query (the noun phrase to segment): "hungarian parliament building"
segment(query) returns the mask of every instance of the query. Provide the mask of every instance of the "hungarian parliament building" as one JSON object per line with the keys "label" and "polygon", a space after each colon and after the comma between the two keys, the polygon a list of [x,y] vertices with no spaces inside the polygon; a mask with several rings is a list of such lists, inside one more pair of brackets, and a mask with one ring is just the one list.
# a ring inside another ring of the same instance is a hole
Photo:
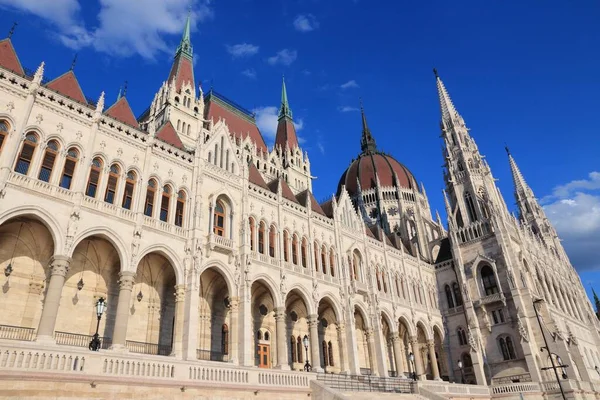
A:
{"label": "hungarian parliament building", "polygon": [[0,317],[0,398],[73,399],[123,398],[318,399],[351,398],[356,390],[409,392],[431,400],[508,398],[515,399],[600,399],[600,325],[580,280],[551,224],[510,152],[505,166],[512,171],[518,216],[511,214],[488,165],[437,72],[429,90],[438,89],[447,221],[432,213],[426,191],[409,168],[378,147],[362,107],[356,130],[357,155],[341,175],[335,195],[321,204],[313,196],[311,162],[298,139],[284,81],[274,146],[267,146],[253,115],[213,89],[204,93],[195,79],[189,17],[169,71],[146,110],[136,117],[123,93],[112,105],[102,92],[86,97],[73,69],[53,79],[46,78],[42,59],[36,70],[24,69],[10,37],[0,41]]}

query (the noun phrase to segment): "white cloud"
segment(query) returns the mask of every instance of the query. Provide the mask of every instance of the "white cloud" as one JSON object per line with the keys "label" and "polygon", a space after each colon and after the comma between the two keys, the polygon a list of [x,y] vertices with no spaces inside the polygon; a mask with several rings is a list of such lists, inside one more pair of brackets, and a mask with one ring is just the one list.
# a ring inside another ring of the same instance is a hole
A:
{"label": "white cloud", "polygon": [[360,87],[359,86],[355,80],[351,80],[347,82],[341,85],[340,84],[340,88],[345,89],[356,88]]}
{"label": "white cloud", "polygon": [[227,45],[226,47],[229,54],[234,58],[250,57],[258,53],[260,47],[255,45],[246,43],[237,44],[232,46]]}
{"label": "white cloud", "polygon": [[243,75],[250,79],[255,79],[257,78],[257,74],[255,70],[253,68],[249,68],[242,71],[242,75]]}
{"label": "white cloud", "polygon": [[141,0],[133,1],[111,0],[99,0],[100,8],[95,26],[86,26],[80,14],[81,6],[79,0],[0,0],[0,6],[7,6],[33,14],[48,21],[53,27],[54,33],[63,44],[71,48],[78,49],[85,47],[92,47],[98,51],[120,56],[130,56],[138,54],[147,59],[155,59],[159,53],[171,53],[175,50],[172,43],[167,44],[164,39],[164,35],[181,34],[189,8],[191,7],[194,24],[213,17],[214,13],[211,7],[211,0]]}
{"label": "white cloud", "polygon": [[293,23],[294,27],[297,31],[304,32],[309,32],[314,30],[319,27],[319,23],[314,15],[308,14],[303,15],[301,14],[296,17]]}
{"label": "white cloud", "polygon": [[[256,123],[268,143],[273,143],[275,139],[278,122],[278,108],[274,106],[267,106],[265,107],[259,107],[252,110],[255,114]],[[293,123],[297,132],[303,129],[303,119],[299,119]],[[303,143],[299,137],[298,139],[300,143]]]}
{"label": "white cloud", "polygon": [[338,109],[339,112],[355,112],[360,110],[356,107],[348,106],[339,106]]}
{"label": "white cloud", "polygon": [[575,180],[563,185],[558,186],[553,189],[553,194],[542,199],[543,207],[548,217],[554,225],[573,264],[579,271],[588,270],[600,270],[600,262],[597,256],[598,237],[600,237],[600,172],[593,172],[589,174],[589,179]]}
{"label": "white cloud", "polygon": [[291,65],[297,58],[297,50],[282,49],[274,56],[268,58],[267,60],[270,65],[275,65],[279,64],[287,66]]}

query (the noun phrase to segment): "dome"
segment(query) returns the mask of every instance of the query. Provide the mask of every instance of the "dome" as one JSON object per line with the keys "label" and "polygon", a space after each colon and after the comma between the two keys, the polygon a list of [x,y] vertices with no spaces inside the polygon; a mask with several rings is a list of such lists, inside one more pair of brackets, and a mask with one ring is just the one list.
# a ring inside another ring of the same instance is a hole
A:
{"label": "dome", "polygon": [[402,164],[390,156],[379,152],[363,152],[358,158],[351,163],[340,179],[337,192],[339,196],[343,184],[351,197],[355,196],[358,192],[358,182],[360,182],[361,191],[365,191],[377,187],[377,176],[382,186],[393,186],[408,189],[419,188],[412,173]]}

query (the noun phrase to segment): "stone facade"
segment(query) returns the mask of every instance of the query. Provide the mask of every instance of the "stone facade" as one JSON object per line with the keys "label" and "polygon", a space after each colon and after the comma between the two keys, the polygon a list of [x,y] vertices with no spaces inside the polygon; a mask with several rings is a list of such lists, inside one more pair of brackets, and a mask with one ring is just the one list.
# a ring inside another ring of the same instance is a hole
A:
{"label": "stone facade", "polygon": [[[554,232],[511,159],[520,188],[519,199],[530,208],[520,222],[510,216],[487,167],[438,78],[446,146],[449,230],[433,219],[423,185],[400,186],[397,175],[389,185],[380,182],[349,193],[343,184],[331,200],[319,205],[311,193],[310,158],[298,146],[284,84],[276,147],[268,150],[251,115],[216,92],[195,91],[189,30],[187,26],[168,79],[159,89],[149,109],[135,119],[124,95],[108,108],[103,93],[95,103],[84,98],[73,70],[46,84],[43,62],[33,75],[22,70],[9,38],[1,43],[0,88],[0,267],[6,272],[0,296],[5,311],[0,314],[0,342],[30,341],[48,351],[81,351],[98,328],[103,353],[128,359],[118,365],[160,359],[183,362],[177,371],[199,367],[302,370],[308,360],[313,371],[341,374],[409,377],[425,380],[461,380],[456,360],[463,359],[465,380],[482,385],[552,380],[539,372],[548,357],[538,351],[543,344],[532,301],[546,299],[540,309],[551,343],[550,350],[561,357],[571,378],[588,382],[597,379],[599,328],[580,282]],[[0,367],[30,365],[38,353],[3,349]],[[376,149],[363,112],[363,157],[375,154]],[[291,371],[271,385],[284,387],[295,379]],[[95,307],[100,298],[107,300],[107,309],[99,320]]]}

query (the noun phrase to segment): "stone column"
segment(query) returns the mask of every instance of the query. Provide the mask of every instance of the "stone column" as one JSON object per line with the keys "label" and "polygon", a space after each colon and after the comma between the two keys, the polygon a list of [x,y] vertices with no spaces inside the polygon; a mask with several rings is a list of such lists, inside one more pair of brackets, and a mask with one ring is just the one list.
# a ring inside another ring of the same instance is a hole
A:
{"label": "stone column", "polygon": [[398,332],[392,332],[392,339],[394,355],[396,369],[398,377],[405,378],[404,371],[402,360],[402,347],[400,338]]}
{"label": "stone column", "polygon": [[318,334],[318,315],[313,314],[308,317],[309,330],[309,334],[311,353],[311,360],[312,370],[318,372],[322,372],[324,371],[321,365],[320,354],[319,346],[320,346]]}
{"label": "stone column", "polygon": [[66,275],[69,269],[71,258],[59,255],[54,255],[50,263],[51,275],[48,284],[48,288],[46,294],[37,334],[37,341],[53,341],[53,335],[61,297]]}
{"label": "stone column", "polygon": [[375,331],[372,329],[366,329],[365,334],[367,343],[369,362],[370,364],[371,374],[375,376],[385,376],[383,372],[380,370],[380,366],[378,362],[378,352],[376,351],[375,338]]}
{"label": "stone column", "polygon": [[185,285],[180,284],[175,286],[175,319],[173,333],[173,346],[171,354],[172,356],[181,357],[183,348],[183,335],[184,315]]}
{"label": "stone column", "polygon": [[287,359],[288,351],[286,336],[285,311],[285,307],[277,307],[275,311],[277,350],[277,364],[275,368],[285,370],[290,370]]}
{"label": "stone column", "polygon": [[346,331],[345,324],[339,322],[337,327],[338,339],[338,343],[340,362],[340,373],[348,374],[350,370],[348,361],[348,357],[346,353],[347,349],[346,336]]}
{"label": "stone column", "polygon": [[[199,276],[196,270],[193,266],[189,265],[186,270],[186,284],[184,308],[184,319],[182,337],[183,342],[182,347],[183,358],[186,360],[197,360],[197,354],[196,350],[199,348],[198,338],[199,324]],[[195,262],[188,259],[188,263]]]}
{"label": "stone column", "polygon": [[376,363],[379,376],[384,377],[388,376],[387,352],[388,348],[386,338],[383,336],[382,325],[379,319],[373,322],[374,327],[373,342],[374,340],[373,346],[375,350],[373,355]]}
{"label": "stone column", "polygon": [[428,350],[431,363],[431,369],[433,377],[433,380],[441,380],[438,366],[437,361],[437,356],[435,352],[435,345],[434,340],[429,340],[427,343]]}
{"label": "stone column", "polygon": [[240,302],[238,297],[232,297],[230,300],[230,324],[229,351],[229,361],[236,365],[239,363],[238,350],[239,342],[238,344],[239,332],[239,304]]}
{"label": "stone column", "polygon": [[412,336],[409,340],[412,347],[412,352],[414,356],[414,370],[418,380],[425,380],[426,378],[423,369],[422,359],[420,351],[419,346],[418,340],[416,336]]}
{"label": "stone column", "polygon": [[249,282],[244,282],[240,288],[241,295],[239,309],[239,324],[238,329],[239,335],[237,345],[238,343],[239,348],[238,352],[240,361],[240,365],[247,366],[251,366],[255,365],[255,358],[256,350],[253,335],[252,321],[251,304],[251,288]]}
{"label": "stone column", "polygon": [[119,283],[120,287],[116,312],[115,323],[113,333],[111,349],[126,349],[126,338],[131,298],[133,286],[134,285],[135,273],[130,271],[120,272],[120,278]]}

